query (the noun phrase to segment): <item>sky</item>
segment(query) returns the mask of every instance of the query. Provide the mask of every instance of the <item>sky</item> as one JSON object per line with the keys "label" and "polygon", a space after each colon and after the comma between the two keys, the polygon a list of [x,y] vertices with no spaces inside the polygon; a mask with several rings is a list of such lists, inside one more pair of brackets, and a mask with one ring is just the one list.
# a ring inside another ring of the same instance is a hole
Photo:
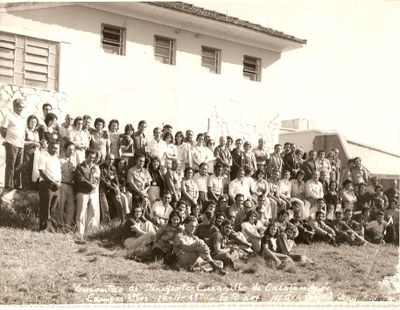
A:
{"label": "sky", "polygon": [[280,103],[282,120],[298,118],[314,120],[317,128],[328,130],[337,130],[349,139],[380,148],[400,155],[400,11],[400,0],[289,0],[189,1],[189,3],[263,25],[303,39],[307,39],[307,44],[302,48],[283,53],[280,64],[284,78],[282,85]]}

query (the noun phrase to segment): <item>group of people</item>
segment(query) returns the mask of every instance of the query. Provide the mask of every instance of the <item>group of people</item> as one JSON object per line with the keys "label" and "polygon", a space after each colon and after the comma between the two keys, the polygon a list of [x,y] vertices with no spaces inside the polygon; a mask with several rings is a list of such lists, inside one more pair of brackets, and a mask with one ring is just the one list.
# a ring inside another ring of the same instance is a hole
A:
{"label": "group of people", "polygon": [[49,103],[43,104],[43,116],[30,115],[26,120],[22,117],[25,102],[19,98],[13,101],[13,112],[6,116],[0,125],[6,153],[5,192],[15,189],[38,190],[40,204],[39,229],[53,232],[75,230],[82,240],[88,230],[115,220],[122,222],[123,246],[136,254],[136,258],[142,261],[159,259],[176,266],[193,270],[197,268],[210,269],[225,275],[225,267],[235,268],[236,259],[250,255],[260,255],[282,266],[297,260],[304,263],[313,261],[304,256],[293,254],[294,244],[324,241],[335,246],[345,242],[355,246],[369,243],[398,242],[399,231],[398,186],[395,180],[386,192],[375,176],[370,179],[359,157],[349,160],[347,167],[342,167],[338,149],[313,151],[305,158],[304,151],[293,143],[276,144],[272,153],[267,152],[264,138],[259,138],[257,146],[253,148],[250,142],[223,136],[219,137],[217,146],[208,133],[198,133],[195,139],[192,130],[174,132],[171,125],[154,128],[150,138],[146,132],[147,122],[143,120],[138,123],[136,132],[132,124],[127,124],[121,133],[118,120],[112,118],[107,127],[104,119],[96,118],[91,129],[92,118],[88,115],[73,117],[66,115],[65,122],[60,124]]}

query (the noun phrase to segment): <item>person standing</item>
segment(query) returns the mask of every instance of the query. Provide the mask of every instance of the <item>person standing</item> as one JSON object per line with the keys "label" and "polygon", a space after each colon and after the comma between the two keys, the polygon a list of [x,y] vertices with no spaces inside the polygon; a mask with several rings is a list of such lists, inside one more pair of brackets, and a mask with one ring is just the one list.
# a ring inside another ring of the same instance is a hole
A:
{"label": "person standing", "polygon": [[[88,217],[88,208],[93,211],[96,207],[95,204],[98,203],[98,198],[94,197],[94,195],[99,195],[98,191],[96,191],[100,181],[100,177],[93,177],[92,170],[95,165],[96,153],[91,150],[86,150],[86,156],[85,161],[78,165],[75,171],[75,181],[77,193],[77,203],[76,222],[79,234],[81,239],[82,239],[86,229]],[[98,224],[93,222],[94,226]]]}
{"label": "person standing", "polygon": [[297,158],[295,154],[296,149],[294,144],[291,144],[291,148],[290,152],[285,155],[283,159],[283,170],[288,170],[290,173],[290,179],[292,179],[296,178],[297,171],[300,169],[300,166],[297,160]]}
{"label": "person standing", "polygon": [[272,171],[276,171],[280,173],[282,172],[283,159],[282,159],[280,154],[282,149],[282,147],[280,144],[276,144],[274,147],[274,152],[270,154],[270,157],[268,162],[267,176],[269,179],[272,175]]}
{"label": "person standing", "polygon": [[132,138],[133,140],[134,153],[134,157],[135,161],[137,160],[139,155],[143,155],[146,159],[147,146],[148,142],[146,135],[144,133],[147,127],[147,123],[145,120],[141,120],[138,124],[138,128],[136,132],[134,133]]}
{"label": "person standing", "polygon": [[22,113],[25,107],[25,105],[22,99],[15,99],[13,102],[13,112],[5,116],[0,126],[0,133],[4,140],[3,144],[5,148],[5,179],[4,183],[5,191],[10,191],[15,188],[19,190],[22,186],[21,181],[21,175],[23,164],[23,158],[25,134],[25,122]]}
{"label": "person standing", "polygon": [[68,134],[68,140],[73,142],[75,147],[75,150],[73,154],[73,157],[75,157],[75,161],[78,166],[81,163],[85,160],[85,150],[89,148],[90,141],[90,137],[83,129],[83,127],[84,121],[82,117],[79,116],[75,118],[73,123],[74,127]]}
{"label": "person standing", "polygon": [[[228,175],[230,174],[230,171],[232,163],[232,158],[231,153],[228,147],[227,146],[227,140],[225,136],[221,136],[219,139],[219,144],[214,150],[214,155],[216,159],[216,165],[219,165],[226,170]],[[228,182],[230,181],[229,179]]]}
{"label": "person standing", "polygon": [[269,158],[269,155],[266,148],[264,147],[265,143],[265,139],[261,138],[259,138],[258,141],[258,146],[252,150],[255,155],[256,160],[257,164],[257,170],[263,170],[265,174],[266,172],[267,166],[267,162]]}
{"label": "person standing", "polygon": [[166,155],[167,149],[167,145],[165,141],[161,139],[161,127],[157,127],[153,129],[153,139],[151,139],[148,143],[148,150],[150,154],[151,159],[155,158],[159,158],[161,165],[164,166],[165,164]]}
{"label": "person standing", "polygon": [[231,154],[232,158],[232,165],[230,171],[230,180],[234,180],[236,177],[240,169],[244,169],[245,165],[245,155],[243,150],[242,149],[243,142],[240,138],[235,141],[236,148],[232,150]]}
{"label": "person standing", "polygon": [[38,166],[40,176],[39,183],[39,231],[57,232],[62,222],[62,215],[59,211],[59,189],[61,185],[61,164],[57,154],[59,151],[59,144],[54,142],[50,142],[47,151],[44,151],[40,156]]}
{"label": "person standing", "polygon": [[60,158],[61,166],[61,175],[60,198],[60,213],[63,220],[64,225],[72,226],[73,225],[75,210],[74,180],[74,176],[76,165],[75,157],[71,155],[75,152],[75,146],[73,142],[67,141],[64,145],[64,155]]}
{"label": "person standing", "polygon": [[22,173],[22,184],[23,188],[30,190],[37,190],[37,178],[34,182],[32,175],[35,157],[40,155],[40,151],[39,149],[40,145],[40,141],[39,134],[36,129],[38,124],[38,118],[34,115],[30,115],[27,120],[27,126],[25,134],[24,149],[24,153]]}

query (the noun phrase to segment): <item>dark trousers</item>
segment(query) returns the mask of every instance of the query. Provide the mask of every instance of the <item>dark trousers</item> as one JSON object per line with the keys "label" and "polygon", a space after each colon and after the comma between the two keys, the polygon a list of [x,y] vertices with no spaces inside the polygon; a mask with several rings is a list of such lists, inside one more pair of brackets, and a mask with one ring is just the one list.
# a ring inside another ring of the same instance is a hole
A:
{"label": "dark trousers", "polygon": [[3,144],[5,148],[5,159],[6,163],[5,168],[5,180],[4,185],[6,189],[21,188],[21,175],[23,164],[23,148],[15,147],[9,143],[5,142]]}
{"label": "dark trousers", "polygon": [[24,150],[23,164],[21,172],[22,187],[25,189],[30,190],[37,190],[38,184],[38,182],[33,182],[32,179],[32,174],[34,158],[35,154],[34,155],[35,148],[29,147],[25,147]]}
{"label": "dark trousers", "polygon": [[52,189],[51,183],[46,181],[40,181],[39,184],[39,231],[46,230],[50,232],[57,232],[58,227],[60,226],[60,222],[61,216],[59,210],[59,191],[57,188],[56,190]]}

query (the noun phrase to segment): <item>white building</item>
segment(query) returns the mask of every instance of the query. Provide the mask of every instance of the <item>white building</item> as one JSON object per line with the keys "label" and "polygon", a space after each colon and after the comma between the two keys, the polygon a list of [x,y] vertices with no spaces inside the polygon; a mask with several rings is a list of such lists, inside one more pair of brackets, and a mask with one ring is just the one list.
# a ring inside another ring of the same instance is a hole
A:
{"label": "white building", "polygon": [[279,115],[279,94],[275,90],[285,80],[280,75],[278,62],[283,52],[302,47],[306,41],[275,30],[182,2],[132,3],[126,2],[90,3],[26,3],[4,4],[0,6],[0,93],[2,113],[6,107],[10,108],[13,98],[24,97],[27,101],[27,114],[41,114],[41,105],[49,101],[61,120],[68,110],[73,116],[88,114],[94,118],[103,117],[107,122],[114,118],[119,119],[121,131],[128,122],[136,127],[139,120],[144,119],[148,121],[148,135],[156,125],[171,124],[174,131],[192,129],[197,133],[209,130],[212,135],[229,134],[235,137],[245,137],[254,141],[261,135],[265,136],[270,146],[278,141]]}

